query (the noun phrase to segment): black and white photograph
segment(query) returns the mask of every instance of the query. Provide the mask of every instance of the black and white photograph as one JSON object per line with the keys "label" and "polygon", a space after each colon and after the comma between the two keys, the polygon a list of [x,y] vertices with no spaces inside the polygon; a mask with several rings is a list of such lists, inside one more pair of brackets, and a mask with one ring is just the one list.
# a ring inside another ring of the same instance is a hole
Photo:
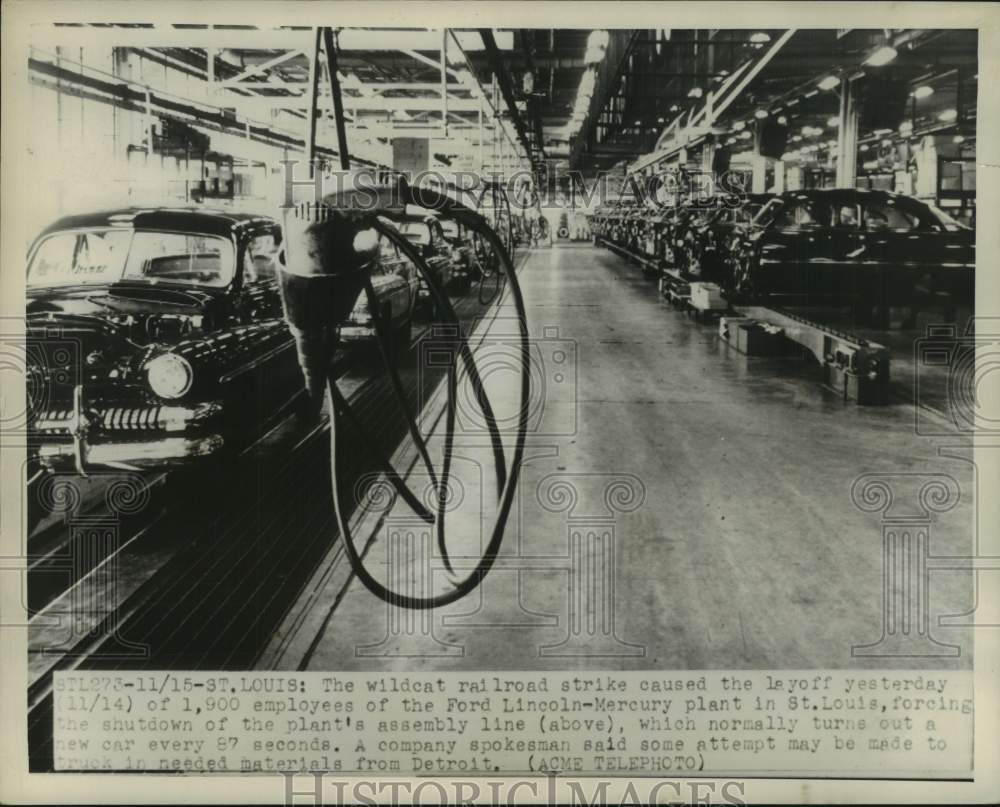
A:
{"label": "black and white photograph", "polygon": [[108,3],[4,2],[3,250],[0,326],[4,749],[5,803],[230,800],[281,804],[989,802],[1000,796],[994,759],[1000,560],[996,497],[1000,465],[1000,299],[997,275],[997,7],[979,3]]}

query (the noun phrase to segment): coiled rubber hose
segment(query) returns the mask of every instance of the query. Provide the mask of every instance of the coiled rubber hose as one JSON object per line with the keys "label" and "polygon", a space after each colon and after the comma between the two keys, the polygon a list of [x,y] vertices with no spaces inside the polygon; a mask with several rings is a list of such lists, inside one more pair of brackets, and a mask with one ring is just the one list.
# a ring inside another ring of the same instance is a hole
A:
{"label": "coiled rubber hose", "polygon": [[[523,298],[511,257],[498,237],[482,217],[446,196],[440,196],[436,205],[428,205],[424,194],[417,203],[435,209],[444,216],[460,218],[490,245],[500,260],[515,308],[519,329],[520,391],[516,433],[513,451],[508,466],[494,415],[465,334],[445,292],[440,288],[412,244],[377,219],[371,224],[376,230],[395,241],[403,253],[418,267],[439,310],[455,331],[455,349],[462,362],[489,430],[496,472],[499,504],[490,538],[477,567],[450,590],[433,596],[413,596],[388,589],[368,571],[346,518],[338,483],[340,460],[338,448],[339,413],[351,414],[331,372],[327,379],[331,407],[330,422],[332,494],[336,520],[351,569],[366,588],[385,602],[401,608],[427,610],[457,601],[477,588],[493,566],[502,543],[518,482],[526,437],[530,398],[530,344]],[[412,437],[438,491],[438,504],[436,521],[438,545],[447,569],[453,570],[446,550],[445,518],[456,415],[457,371],[456,361],[450,362],[447,378],[446,431],[441,477],[436,478],[413,414],[406,401],[395,364],[385,344],[387,324],[376,320],[376,328],[383,359]],[[374,304],[374,294],[369,283],[366,289],[373,317],[380,316]],[[397,477],[389,476],[397,490],[406,483]],[[411,493],[403,498],[411,504],[418,499]]]}

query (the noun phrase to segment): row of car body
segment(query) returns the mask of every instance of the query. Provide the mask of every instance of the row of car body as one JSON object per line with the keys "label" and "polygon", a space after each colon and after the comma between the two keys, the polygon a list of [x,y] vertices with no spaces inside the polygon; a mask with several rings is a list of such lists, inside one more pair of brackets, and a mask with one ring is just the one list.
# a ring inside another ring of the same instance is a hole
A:
{"label": "row of car body", "polygon": [[882,191],[854,189],[817,189],[776,194],[731,194],[687,200],[667,207],[624,203],[598,208],[590,217],[594,236],[641,257],[653,272],[672,268],[688,278],[716,282],[734,299],[767,299],[782,303],[870,302],[874,305],[912,305],[927,297],[946,297],[956,303],[970,304],[974,295],[975,233],[934,205],[910,196]]}
{"label": "row of car body", "polygon": [[[68,466],[82,473],[93,467],[143,468],[193,459],[251,443],[276,415],[293,407],[303,388],[294,342],[283,318],[277,276],[282,246],[282,228],[277,220],[264,216],[197,209],[121,209],[62,218],[42,231],[29,250],[27,264],[26,334],[29,455],[41,470]],[[374,338],[376,319],[394,333],[393,344],[409,347],[412,320],[435,312],[425,273],[442,289],[461,294],[482,270],[472,236],[457,224],[419,213],[389,222],[396,238],[373,234],[379,240],[369,267],[377,310],[373,312],[363,291],[339,334],[346,343]],[[418,267],[399,247],[403,238],[414,246],[424,266]]]}

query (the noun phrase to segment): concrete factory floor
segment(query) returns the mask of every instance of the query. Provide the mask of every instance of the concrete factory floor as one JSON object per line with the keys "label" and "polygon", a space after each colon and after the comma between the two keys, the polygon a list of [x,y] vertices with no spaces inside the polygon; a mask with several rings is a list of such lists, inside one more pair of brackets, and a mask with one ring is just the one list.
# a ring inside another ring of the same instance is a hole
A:
{"label": "concrete factory floor", "polygon": [[[910,539],[929,530],[929,556],[967,556],[974,551],[974,470],[963,439],[917,435],[913,404],[897,401],[881,408],[846,404],[818,382],[818,367],[794,358],[746,358],[719,340],[716,325],[701,324],[669,306],[637,268],[598,246],[566,245],[532,251],[520,272],[537,362],[532,423],[520,485],[501,558],[479,593],[432,613],[403,612],[383,605],[349,575],[342,554],[332,554],[261,664],[323,670],[829,668],[970,668],[973,635],[958,616],[975,607],[972,573],[952,570],[918,571],[924,550]],[[461,488],[447,536],[459,577],[472,567],[489,536],[493,469],[467,395],[461,408],[454,472]],[[369,563],[374,571],[392,562],[394,583],[417,594],[449,588],[442,559],[419,550],[436,542],[432,534],[396,507],[371,521]],[[477,351],[501,420],[513,411],[509,308],[503,306]],[[889,584],[900,629],[879,645],[887,618],[883,536],[895,535],[892,518],[905,521],[896,559],[912,563]],[[921,624],[920,580],[929,580],[929,628]],[[426,486],[414,469],[411,484]]]}

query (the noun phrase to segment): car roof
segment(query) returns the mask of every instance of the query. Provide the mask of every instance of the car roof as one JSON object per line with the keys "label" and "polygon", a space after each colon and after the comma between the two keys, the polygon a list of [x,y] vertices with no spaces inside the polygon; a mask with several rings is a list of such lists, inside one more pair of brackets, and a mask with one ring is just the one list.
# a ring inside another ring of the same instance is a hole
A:
{"label": "car roof", "polygon": [[45,228],[40,235],[45,235],[62,230],[104,227],[143,229],[164,229],[197,232],[228,236],[233,232],[255,223],[268,225],[278,223],[272,218],[256,214],[193,207],[163,208],[152,208],[130,207],[91,212],[62,217]]}
{"label": "car roof", "polygon": [[424,224],[430,226],[432,223],[440,220],[437,216],[428,214],[403,214],[394,216],[393,215],[392,220],[398,223],[415,223]]}
{"label": "car roof", "polygon": [[909,200],[913,197],[907,197],[901,194],[883,190],[848,188],[827,188],[823,189],[816,189],[789,191],[779,194],[778,198],[785,200],[800,198],[824,199],[834,201],[843,199],[858,200],[869,199],[892,200],[903,199]]}

